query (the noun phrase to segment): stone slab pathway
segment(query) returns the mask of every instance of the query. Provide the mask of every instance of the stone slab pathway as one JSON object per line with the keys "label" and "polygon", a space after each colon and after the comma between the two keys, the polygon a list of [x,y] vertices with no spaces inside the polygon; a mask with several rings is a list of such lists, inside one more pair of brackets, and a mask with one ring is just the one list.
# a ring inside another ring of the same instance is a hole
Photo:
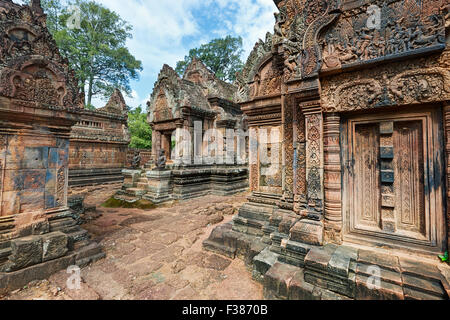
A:
{"label": "stone slab pathway", "polygon": [[89,190],[85,203],[89,205],[97,205],[97,211],[102,214],[100,218],[89,222],[83,226],[104,247],[107,257],[81,270],[81,284],[79,290],[72,290],[67,287],[67,279],[71,276],[64,270],[43,281],[37,281],[2,298],[7,299],[48,300],[95,299],[146,299],[157,300],[174,299],[178,300],[191,299],[207,300],[230,299],[241,299],[250,300],[263,298],[262,286],[251,279],[251,273],[247,271],[243,262],[239,259],[233,260],[202,250],[202,243],[218,223],[229,221],[240,205],[245,201],[246,195],[239,195],[232,197],[209,196],[181,202],[147,211],[135,209],[109,209],[98,206],[112,195],[113,189],[109,187],[104,189]]}

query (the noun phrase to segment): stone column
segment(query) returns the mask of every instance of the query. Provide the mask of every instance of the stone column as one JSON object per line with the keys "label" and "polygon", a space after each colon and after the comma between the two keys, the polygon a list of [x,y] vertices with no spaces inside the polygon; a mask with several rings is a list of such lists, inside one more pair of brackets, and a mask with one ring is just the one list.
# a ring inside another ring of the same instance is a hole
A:
{"label": "stone column", "polygon": [[249,165],[250,169],[249,176],[249,180],[250,190],[253,192],[258,191],[259,187],[259,179],[258,146],[258,132],[257,128],[252,127],[249,131],[249,142],[250,146],[249,155]]}
{"label": "stone column", "polygon": [[156,163],[159,155],[159,151],[161,147],[161,135],[160,131],[157,131],[153,130],[152,135],[152,157],[154,162]]}
{"label": "stone column", "polygon": [[323,245],[323,234],[324,228],[322,219],[323,215],[323,201],[324,197],[323,192],[323,131],[322,127],[323,123],[320,101],[315,100],[301,103],[300,106],[305,117],[306,155],[306,197],[307,205],[305,209],[300,210],[299,214],[304,217],[291,228],[290,233],[290,239],[296,241],[314,245]]}
{"label": "stone column", "polygon": [[342,244],[342,215],[341,178],[340,135],[340,116],[336,113],[325,114],[324,121],[324,196],[325,200],[324,207],[324,218],[325,240],[333,243]]}
{"label": "stone column", "polygon": [[306,149],[305,126],[305,119],[300,106],[296,105],[294,112],[294,159],[294,211],[298,214],[307,207],[306,186]]}
{"label": "stone column", "polygon": [[293,124],[294,104],[292,98],[283,96],[282,99],[282,136],[283,134],[282,143],[282,164],[283,168],[282,172],[283,176],[283,197],[287,202],[293,202],[294,159],[294,137]]}
{"label": "stone column", "polygon": [[447,188],[447,236],[448,248],[450,248],[450,101],[446,101],[444,108],[444,117],[446,146],[445,150],[446,152],[446,168]]}
{"label": "stone column", "polygon": [[311,102],[303,103],[301,107],[305,116],[306,144],[306,172],[308,211],[307,216],[315,220],[320,220],[323,213],[323,198],[324,200],[323,190],[323,121],[320,104],[320,101],[313,101]]}
{"label": "stone column", "polygon": [[8,136],[6,135],[0,135],[0,216],[2,216],[3,200],[3,194],[4,186],[3,182],[5,181],[5,169],[6,157],[7,151],[6,153],[7,147],[7,140]]}

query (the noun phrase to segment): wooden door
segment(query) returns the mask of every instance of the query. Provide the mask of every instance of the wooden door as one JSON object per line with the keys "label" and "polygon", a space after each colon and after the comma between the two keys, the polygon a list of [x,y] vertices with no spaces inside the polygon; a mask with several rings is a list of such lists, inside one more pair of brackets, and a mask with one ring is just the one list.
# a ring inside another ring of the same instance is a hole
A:
{"label": "wooden door", "polygon": [[348,120],[346,126],[346,136],[342,139],[345,145],[343,158],[345,162],[344,197],[346,212],[344,216],[345,224],[344,240],[384,247],[415,249],[428,252],[442,252],[445,245],[443,190],[443,175],[442,144],[438,138],[441,129],[439,113],[432,110],[421,113],[399,113],[356,117]]}

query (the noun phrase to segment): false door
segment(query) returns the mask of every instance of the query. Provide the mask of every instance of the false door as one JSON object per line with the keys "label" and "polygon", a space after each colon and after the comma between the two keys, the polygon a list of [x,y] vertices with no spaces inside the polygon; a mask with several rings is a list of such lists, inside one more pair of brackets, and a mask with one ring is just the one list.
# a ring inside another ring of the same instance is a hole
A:
{"label": "false door", "polygon": [[427,112],[411,114],[389,114],[359,117],[348,120],[347,124],[346,145],[344,158],[346,172],[344,190],[347,200],[345,220],[345,240],[361,243],[371,243],[376,246],[412,249],[429,252],[442,252],[444,245],[444,214],[442,190],[443,184],[442,146],[438,138],[440,127],[439,113],[431,110]]}

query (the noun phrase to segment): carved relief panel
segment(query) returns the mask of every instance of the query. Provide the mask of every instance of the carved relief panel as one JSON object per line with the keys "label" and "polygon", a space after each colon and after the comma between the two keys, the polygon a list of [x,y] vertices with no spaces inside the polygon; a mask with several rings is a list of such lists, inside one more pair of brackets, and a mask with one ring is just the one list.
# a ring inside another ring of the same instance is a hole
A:
{"label": "carved relief panel", "polygon": [[444,0],[432,1],[404,0],[389,1],[380,0],[367,2],[362,6],[343,12],[339,19],[321,38],[323,64],[322,69],[324,71],[354,64],[375,60],[387,59],[411,54],[419,50],[443,49],[445,45],[445,22],[443,14]]}
{"label": "carved relief panel", "polygon": [[426,102],[443,101],[450,99],[450,51],[446,51],[439,55],[435,55],[424,58],[410,60],[406,63],[394,63],[356,73],[345,73],[321,80],[322,90],[321,98],[323,107],[326,112],[363,110],[361,109],[374,109],[379,107],[412,104],[421,104]]}

